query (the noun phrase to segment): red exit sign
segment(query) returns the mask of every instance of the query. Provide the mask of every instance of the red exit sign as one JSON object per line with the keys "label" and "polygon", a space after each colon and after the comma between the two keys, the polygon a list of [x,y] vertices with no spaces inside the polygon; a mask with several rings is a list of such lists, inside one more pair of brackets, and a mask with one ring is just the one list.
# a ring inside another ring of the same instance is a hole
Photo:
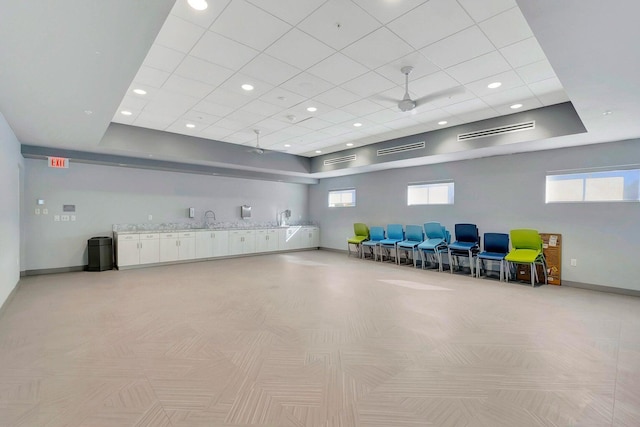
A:
{"label": "red exit sign", "polygon": [[48,157],[48,166],[52,168],[68,168],[69,166],[69,160],[68,158],[56,157]]}

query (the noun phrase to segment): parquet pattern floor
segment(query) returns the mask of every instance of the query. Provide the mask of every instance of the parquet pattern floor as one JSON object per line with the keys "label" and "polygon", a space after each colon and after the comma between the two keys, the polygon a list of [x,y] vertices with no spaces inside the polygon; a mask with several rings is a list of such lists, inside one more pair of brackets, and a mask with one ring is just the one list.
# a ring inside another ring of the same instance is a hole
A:
{"label": "parquet pattern floor", "polygon": [[0,426],[7,427],[144,427],[258,426],[281,427],[535,426],[640,427],[640,298],[561,287],[514,284],[360,260],[325,251],[309,251],[118,271],[72,273],[25,278],[0,320]]}

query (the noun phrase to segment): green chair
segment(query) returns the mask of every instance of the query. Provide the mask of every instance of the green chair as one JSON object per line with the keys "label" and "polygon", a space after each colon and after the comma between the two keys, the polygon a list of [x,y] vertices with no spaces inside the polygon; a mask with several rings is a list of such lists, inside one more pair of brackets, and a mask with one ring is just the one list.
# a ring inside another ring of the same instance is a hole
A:
{"label": "green chair", "polygon": [[[531,269],[531,283],[534,287],[537,279],[537,272],[535,266],[537,264],[541,264],[544,272],[544,283],[547,284],[547,272],[546,263],[543,252],[543,242],[537,230],[529,229],[515,229],[510,231],[510,235],[512,247],[511,251],[506,255],[505,260],[508,266],[511,264],[529,264]],[[507,282],[509,277],[507,273]]]}
{"label": "green chair", "polygon": [[351,245],[355,245],[357,252],[358,256],[361,257],[362,248],[361,243],[369,239],[369,230],[366,224],[362,223],[354,223],[354,231],[355,235],[347,240],[348,246],[348,256],[352,255],[351,254]]}

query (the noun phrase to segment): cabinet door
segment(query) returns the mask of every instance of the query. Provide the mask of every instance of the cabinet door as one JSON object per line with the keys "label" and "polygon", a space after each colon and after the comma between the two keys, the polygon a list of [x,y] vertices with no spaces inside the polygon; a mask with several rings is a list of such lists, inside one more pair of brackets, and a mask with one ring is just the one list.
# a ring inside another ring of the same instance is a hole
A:
{"label": "cabinet door", "polygon": [[315,227],[311,229],[311,247],[316,248],[320,247],[320,241],[319,228]]}
{"label": "cabinet door", "polygon": [[140,264],[144,264],[157,263],[160,261],[159,250],[159,237],[158,233],[151,233],[147,234],[144,234],[140,236],[139,254],[140,258]]}
{"label": "cabinet door", "polygon": [[243,252],[241,253],[247,254],[256,253],[256,235],[255,230],[244,230],[243,237]]}
{"label": "cabinet door", "polygon": [[316,248],[319,246],[318,237],[318,229],[315,227],[303,227],[301,230],[301,239],[300,243],[302,248]]}
{"label": "cabinet door", "polygon": [[268,247],[268,242],[269,236],[266,229],[264,230],[256,230],[255,235],[255,251],[259,253],[262,252],[266,252],[269,250]]}
{"label": "cabinet door", "polygon": [[179,239],[177,233],[164,233],[160,235],[160,262],[166,262],[175,261],[179,260]]}
{"label": "cabinet door", "polygon": [[213,233],[213,256],[216,257],[225,256],[229,254],[229,245],[228,240],[229,232],[225,230],[218,230]]}
{"label": "cabinet door", "polygon": [[278,230],[274,229],[270,229],[268,230],[267,231],[267,251],[277,251],[278,249]]}
{"label": "cabinet door", "polygon": [[211,231],[200,231],[196,232],[195,241],[195,258],[208,258],[214,256],[214,236],[213,238],[215,232]]}
{"label": "cabinet door", "polygon": [[229,255],[237,255],[243,253],[243,246],[244,236],[240,230],[229,231],[228,248],[229,246]]}
{"label": "cabinet door", "polygon": [[179,260],[189,260],[195,258],[195,233],[191,232],[184,232],[180,233],[179,240]]}
{"label": "cabinet door", "polygon": [[117,266],[122,267],[132,265],[136,265],[140,263],[139,252],[139,242],[138,235],[122,235],[117,237]]}

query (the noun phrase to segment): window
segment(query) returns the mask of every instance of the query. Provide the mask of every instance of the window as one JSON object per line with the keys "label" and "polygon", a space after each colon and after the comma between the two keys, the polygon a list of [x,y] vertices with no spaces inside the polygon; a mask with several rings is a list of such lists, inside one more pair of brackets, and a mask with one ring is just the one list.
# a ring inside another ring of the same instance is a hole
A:
{"label": "window", "polygon": [[420,184],[408,184],[407,201],[408,206],[417,205],[440,204],[454,204],[454,181],[449,181],[447,182],[424,183]]}
{"label": "window", "polygon": [[328,207],[356,207],[356,189],[344,189],[342,190],[330,190],[328,194]]}
{"label": "window", "polygon": [[576,173],[552,174],[546,175],[546,203],[565,202],[594,202],[617,201],[640,201],[640,169],[622,169],[620,170],[598,171]]}

